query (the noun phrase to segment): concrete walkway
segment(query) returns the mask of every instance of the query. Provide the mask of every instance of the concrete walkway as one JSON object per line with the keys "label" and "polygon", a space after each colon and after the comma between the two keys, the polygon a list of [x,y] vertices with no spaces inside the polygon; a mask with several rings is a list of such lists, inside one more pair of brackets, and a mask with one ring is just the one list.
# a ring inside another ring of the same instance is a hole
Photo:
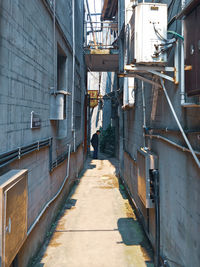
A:
{"label": "concrete walkway", "polygon": [[50,242],[46,243],[41,251],[37,261],[33,266],[40,267],[135,267],[154,267],[151,256],[151,249],[137,220],[130,206],[122,187],[119,188],[118,180],[115,174],[116,173],[117,161],[114,159],[107,160],[103,158],[99,160],[88,160],[84,171],[81,177],[80,182],[68,199],[62,213],[62,215],[58,221]]}

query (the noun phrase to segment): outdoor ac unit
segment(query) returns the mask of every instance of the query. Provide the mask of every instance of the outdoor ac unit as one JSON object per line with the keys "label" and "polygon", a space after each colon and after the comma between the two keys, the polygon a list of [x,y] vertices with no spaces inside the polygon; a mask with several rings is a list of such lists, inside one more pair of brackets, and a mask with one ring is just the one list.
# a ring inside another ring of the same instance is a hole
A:
{"label": "outdoor ac unit", "polygon": [[152,177],[151,172],[153,170],[158,169],[158,159],[156,155],[152,152],[147,149],[143,148],[141,148],[137,153],[138,174],[138,194],[141,200],[146,208],[153,208],[154,206],[154,202],[153,198],[151,194],[152,188],[151,189],[152,184],[152,180],[151,182]]}
{"label": "outdoor ac unit", "polygon": [[130,108],[134,106],[135,100],[135,78],[133,77],[125,77],[124,80],[124,84],[123,101],[123,108],[129,107]]}
{"label": "outdoor ac unit", "polygon": [[163,64],[167,62],[167,53],[161,53],[157,54],[156,52],[160,51],[160,46],[167,38],[167,4],[149,3],[139,3],[134,9],[134,26],[133,24],[134,32],[134,56],[136,63],[147,64]]}
{"label": "outdoor ac unit", "polygon": [[27,201],[28,195],[27,186],[27,182],[28,170],[12,170],[0,177],[0,210],[1,214],[0,221],[0,267],[9,267],[23,244],[27,236]]}

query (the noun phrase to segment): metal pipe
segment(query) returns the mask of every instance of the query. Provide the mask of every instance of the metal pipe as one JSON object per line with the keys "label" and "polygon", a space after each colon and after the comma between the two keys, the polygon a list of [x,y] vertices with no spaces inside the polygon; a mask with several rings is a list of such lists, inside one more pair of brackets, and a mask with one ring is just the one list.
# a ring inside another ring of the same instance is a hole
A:
{"label": "metal pipe", "polygon": [[155,260],[155,267],[160,267],[160,207],[159,190],[159,174],[158,170],[153,170],[152,172],[154,179],[154,184],[155,196],[154,194],[155,202],[155,222],[156,238],[155,243],[156,247]]}
{"label": "metal pipe", "polygon": [[75,87],[75,44],[76,46],[75,39],[75,2],[76,1],[72,0],[72,21],[73,41],[73,59],[72,66],[73,70],[72,79],[72,109],[71,124],[73,139],[74,149],[74,153],[76,149],[75,139],[75,135],[74,118],[74,103]]}
{"label": "metal pipe", "polygon": [[[185,152],[190,152],[191,154],[191,151],[187,148],[176,143],[172,141],[167,138],[164,137],[160,135],[150,134],[148,134],[144,135],[151,138],[155,138],[160,139],[180,149]],[[194,153],[199,156],[200,156],[200,152],[199,151],[195,151],[194,149]]]}
{"label": "metal pipe", "polygon": [[163,90],[165,94],[166,98],[171,110],[175,120],[178,126],[185,141],[195,161],[198,167],[199,169],[200,167],[200,162],[195,153],[186,135],[185,134],[185,133],[179,121],[175,111],[173,107],[170,99],[165,87],[164,82],[162,78],[160,78],[162,87],[163,87]]}
{"label": "metal pipe", "polygon": [[[185,62],[184,55],[184,42],[181,42],[181,79],[180,83],[181,91],[180,96],[181,94],[181,105],[184,105],[185,103],[185,71],[184,69],[185,65],[184,67]],[[181,26],[181,34],[184,38],[184,23],[182,19]],[[183,9],[185,4],[185,0],[181,0],[181,9]]]}
{"label": "metal pipe", "polygon": [[[142,101],[143,105],[142,103],[143,107],[143,130],[146,129],[146,106],[145,102],[144,87],[144,83],[142,80]],[[144,147],[146,147],[145,134],[144,135]]]}
{"label": "metal pipe", "polygon": [[53,11],[53,73],[54,81],[53,79],[54,85],[54,91],[56,91],[56,51],[57,53],[56,48],[56,0],[54,0]]}
{"label": "metal pipe", "polygon": [[0,155],[0,168],[1,168],[7,165],[13,161],[33,151],[37,150],[46,146],[49,146],[51,141],[51,138],[49,138],[44,140],[36,142],[35,142],[32,144],[21,147],[20,147],[17,149],[4,153]]}
{"label": "metal pipe", "polygon": [[95,47],[97,47],[96,39],[93,27],[92,20],[89,7],[88,0],[86,0],[87,10],[88,8],[88,14],[90,19],[90,23],[93,35],[93,39]]}
{"label": "metal pipe", "polygon": [[58,191],[51,200],[48,201],[45,206],[42,210],[37,217],[34,222],[29,229],[27,233],[27,236],[31,233],[34,228],[39,221],[42,216],[51,203],[58,197],[64,186],[69,176],[69,166],[70,158],[71,148],[71,144],[68,144],[68,155],[67,170],[66,177],[65,177],[63,182],[59,190]]}

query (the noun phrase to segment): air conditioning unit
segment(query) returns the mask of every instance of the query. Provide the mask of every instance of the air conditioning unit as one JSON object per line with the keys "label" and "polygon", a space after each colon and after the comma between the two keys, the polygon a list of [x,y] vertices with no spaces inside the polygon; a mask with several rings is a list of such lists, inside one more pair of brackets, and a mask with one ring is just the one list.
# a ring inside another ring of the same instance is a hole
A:
{"label": "air conditioning unit", "polygon": [[136,63],[145,64],[165,64],[167,61],[167,56],[166,52],[164,53],[160,53],[160,49],[162,45],[167,38],[167,4],[149,3],[140,3],[134,8],[132,22],[132,28],[134,31],[134,58]]}
{"label": "air conditioning unit", "polygon": [[135,101],[135,78],[133,77],[125,77],[124,80],[124,84],[123,101],[123,107],[122,107],[123,109],[127,108],[131,108],[134,107]]}
{"label": "air conditioning unit", "polygon": [[0,267],[9,267],[20,249],[24,242],[27,237],[27,201],[28,197],[27,182],[28,170],[12,170],[0,177],[0,210],[1,214],[0,221]]}
{"label": "air conditioning unit", "polygon": [[137,153],[138,174],[138,194],[142,202],[146,208],[154,208],[154,201],[153,197],[151,193],[152,189],[152,183],[151,178],[152,180],[152,176],[151,174],[152,170],[158,169],[158,157],[151,151],[145,148],[141,148]]}

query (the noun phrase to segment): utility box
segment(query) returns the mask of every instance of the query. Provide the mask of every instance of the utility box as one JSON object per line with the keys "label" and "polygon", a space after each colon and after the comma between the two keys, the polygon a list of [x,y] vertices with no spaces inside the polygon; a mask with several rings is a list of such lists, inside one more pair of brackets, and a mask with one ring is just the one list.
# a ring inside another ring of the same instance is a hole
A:
{"label": "utility box", "polygon": [[27,186],[27,182],[28,170],[12,170],[0,177],[0,210],[1,214],[0,221],[0,266],[3,267],[9,267],[23,244],[27,236],[27,202],[28,195]]}
{"label": "utility box", "polygon": [[141,148],[137,153],[138,174],[138,194],[141,200],[145,207],[146,208],[154,208],[154,199],[151,194],[152,189],[151,187],[152,183],[151,179],[152,177],[151,173],[153,169],[158,169],[158,157],[151,151],[145,148]]}
{"label": "utility box", "polygon": [[166,52],[164,53],[157,53],[160,49],[160,45],[167,39],[167,4],[149,3],[139,3],[134,9],[133,14],[134,20],[131,22],[135,25],[131,27],[134,28],[134,57],[136,63],[145,64],[165,64],[167,61],[167,56]]}
{"label": "utility box", "polygon": [[70,94],[69,93],[63,90],[57,91],[53,91],[52,89],[50,97],[50,120],[64,120],[66,117],[66,96]]}
{"label": "utility box", "polygon": [[187,95],[190,96],[200,95],[200,5],[199,1],[193,1],[192,9],[187,6],[187,7],[183,12],[185,16],[184,27],[184,31],[185,53],[185,64],[189,66],[192,66],[192,69],[185,72],[185,87]]}

